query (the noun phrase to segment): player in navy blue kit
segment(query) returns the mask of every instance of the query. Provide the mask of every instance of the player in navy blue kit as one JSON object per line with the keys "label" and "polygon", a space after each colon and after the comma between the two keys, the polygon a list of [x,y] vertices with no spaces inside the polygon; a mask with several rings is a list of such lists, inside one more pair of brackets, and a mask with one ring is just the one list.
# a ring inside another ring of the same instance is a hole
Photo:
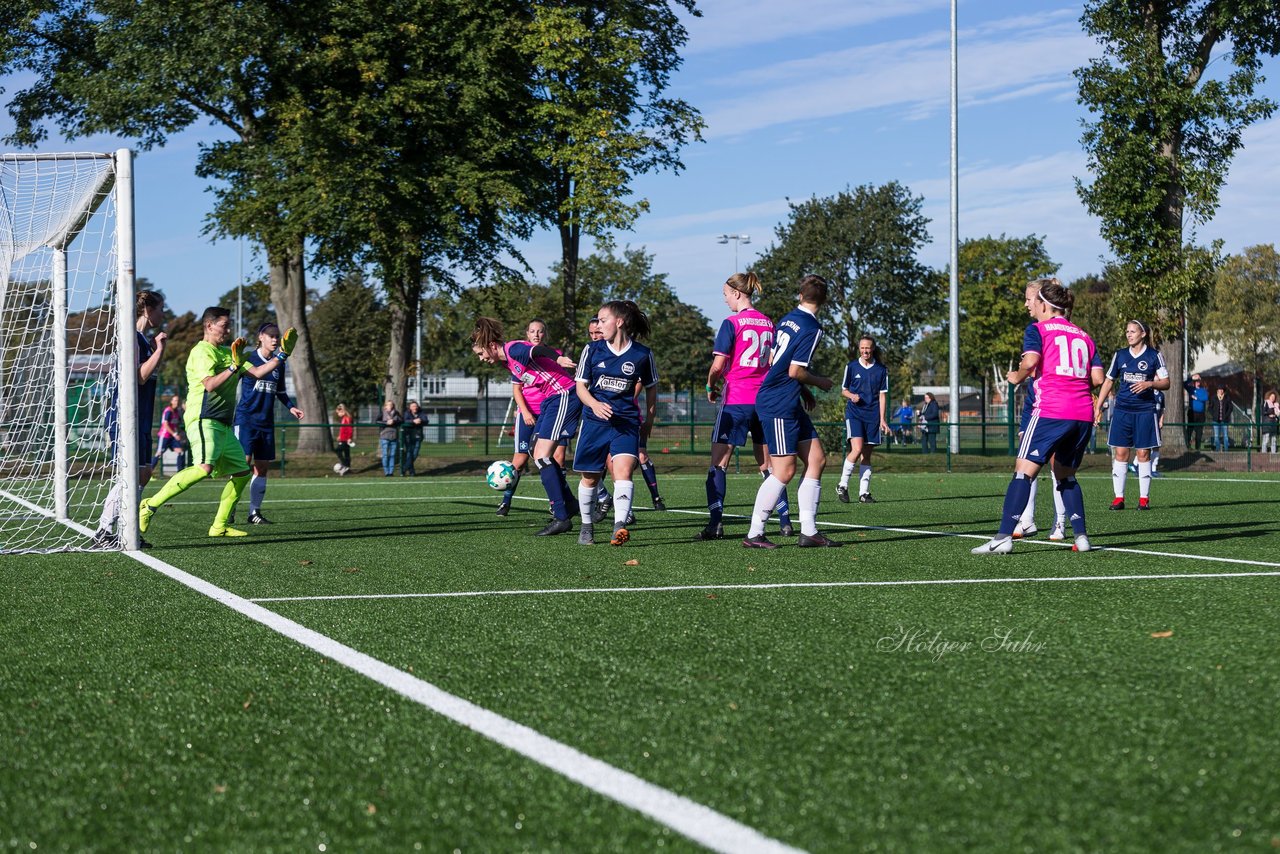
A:
{"label": "player in navy blue kit", "polygon": [[1126,324],[1125,335],[1129,346],[1118,350],[1114,355],[1095,404],[1095,423],[1101,423],[1103,404],[1115,387],[1116,399],[1112,412],[1107,444],[1113,448],[1112,478],[1115,497],[1109,509],[1123,511],[1127,467],[1131,449],[1136,449],[1139,487],[1139,510],[1150,510],[1149,491],[1152,474],[1151,451],[1160,446],[1159,419],[1156,409],[1156,391],[1170,388],[1171,380],[1161,355],[1150,343],[1149,328],[1139,320],[1131,320]]}
{"label": "player in navy blue kit", "polygon": [[[165,350],[167,335],[162,331],[157,333],[154,339],[149,339],[145,333],[147,329],[160,327],[163,323],[164,298],[157,292],[144,290],[138,292],[135,299],[138,384],[137,389],[137,435],[138,495],[152,477],[152,464],[151,426],[153,422],[157,381],[156,373]],[[121,486],[117,483],[109,492],[102,509],[97,529],[93,537],[93,546],[103,548],[119,548],[119,539],[115,530],[120,512]],[[113,385],[110,396],[110,403],[105,414],[106,427],[114,455],[118,433],[118,393]],[[140,547],[149,547],[145,540],[139,540]]]}
{"label": "player in navy blue kit", "polygon": [[[582,401],[583,415],[574,455],[574,470],[581,475],[578,493],[582,521],[579,544],[594,544],[592,518],[598,484],[611,456],[614,487],[614,527],[611,545],[620,546],[631,537],[625,525],[631,510],[634,489],[632,475],[655,414],[658,373],[652,351],[634,339],[649,337],[649,323],[647,318],[632,301],[613,301],[603,305],[597,315],[602,339],[586,345],[579,360],[576,377],[578,398]],[[645,390],[645,416],[642,420],[636,394],[637,385]]]}
{"label": "player in navy blue kit", "polygon": [[801,529],[799,547],[831,547],[840,546],[817,531],[816,518],[820,497],[820,477],[826,462],[825,453],[809,415],[816,401],[805,386],[814,386],[825,391],[832,389],[832,380],[809,369],[822,334],[816,315],[827,300],[828,283],[817,275],[806,275],[799,284],[799,306],[776,323],[770,368],[757,394],[756,409],[763,428],[772,463],[772,472],[758,490],[747,538],[742,542],[745,547],[771,549],[778,547],[764,536],[765,525],[780,496],[795,475],[798,455],[805,459],[805,474],[796,494]]}
{"label": "player in navy blue kit", "polygon": [[872,449],[888,434],[887,413],[888,372],[880,360],[880,349],[872,337],[864,335],[858,342],[859,358],[848,362],[842,384],[842,395],[846,400],[846,437],[850,449],[843,464],[840,480],[836,490],[838,499],[843,503],[849,503],[848,483],[855,464],[860,466],[859,499],[860,503],[875,503],[870,491]]}
{"label": "player in navy blue kit", "polygon": [[262,366],[273,359],[280,360],[274,370],[259,378],[247,373],[240,380],[239,398],[234,417],[234,431],[252,467],[248,523],[258,525],[272,523],[260,513],[270,464],[275,458],[275,404],[277,400],[284,405],[295,419],[301,420],[305,414],[288,396],[285,384],[285,363],[287,356],[281,349],[281,331],[274,322],[262,323],[257,332],[260,346],[246,355],[248,363],[256,367]]}

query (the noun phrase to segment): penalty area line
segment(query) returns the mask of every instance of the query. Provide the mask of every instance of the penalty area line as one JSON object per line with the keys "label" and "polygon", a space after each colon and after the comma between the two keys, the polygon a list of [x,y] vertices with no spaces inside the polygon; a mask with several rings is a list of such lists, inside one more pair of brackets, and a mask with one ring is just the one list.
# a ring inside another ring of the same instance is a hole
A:
{"label": "penalty area line", "polygon": [[420,678],[407,673],[145,553],[124,552],[128,556],[183,585],[413,701],[597,793],[646,816],[705,847],[718,852],[795,852],[799,850],[773,839],[714,810],[583,753],[530,728],[445,691]]}

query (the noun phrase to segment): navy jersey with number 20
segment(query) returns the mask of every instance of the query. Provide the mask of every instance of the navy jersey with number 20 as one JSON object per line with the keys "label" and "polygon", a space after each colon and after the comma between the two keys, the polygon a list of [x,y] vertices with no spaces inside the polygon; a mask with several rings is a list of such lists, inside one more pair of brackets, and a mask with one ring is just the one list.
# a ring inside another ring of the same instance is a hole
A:
{"label": "navy jersey with number 20", "polygon": [[756,404],[758,411],[773,416],[784,416],[796,409],[800,401],[800,383],[791,378],[789,371],[791,365],[808,367],[819,343],[822,333],[816,317],[805,309],[798,307],[785,316],[776,325],[770,367],[757,395]]}

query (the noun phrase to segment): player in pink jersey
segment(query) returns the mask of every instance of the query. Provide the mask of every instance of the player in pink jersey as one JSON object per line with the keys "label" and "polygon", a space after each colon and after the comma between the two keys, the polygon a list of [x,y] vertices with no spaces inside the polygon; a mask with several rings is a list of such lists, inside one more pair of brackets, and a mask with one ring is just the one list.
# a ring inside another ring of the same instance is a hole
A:
{"label": "player in pink jersey", "polygon": [[974,555],[1006,554],[1013,550],[1013,533],[1026,507],[1031,483],[1047,460],[1052,457],[1053,476],[1075,535],[1074,551],[1087,551],[1091,548],[1086,531],[1083,498],[1075,474],[1088,443],[1093,424],[1093,389],[1103,384],[1104,372],[1092,339],[1069,319],[1075,296],[1058,282],[1048,282],[1036,293],[1033,315],[1038,321],[1028,326],[1024,335],[1023,355],[1019,367],[1008,374],[1007,381],[1015,386],[1037,372],[1035,407],[1020,446],[1014,477],[1007,490],[997,536],[971,551]]}
{"label": "player in pink jersey", "polygon": [[545,345],[519,341],[504,342],[501,323],[491,318],[480,317],[472,336],[474,354],[488,364],[503,364],[526,386],[537,386],[543,393],[541,409],[535,424],[537,438],[533,450],[535,464],[552,505],[554,520],[537,534],[549,536],[568,532],[572,527],[571,518],[573,510],[568,501],[570,494],[563,467],[552,457],[556,444],[571,437],[576,431],[581,412],[581,405],[574,390],[574,376],[566,369],[577,365],[574,361]]}
{"label": "player in pink jersey", "polygon": [[[512,397],[517,409],[513,431],[514,449],[511,461],[516,471],[516,478],[504,492],[496,516],[506,516],[536,441],[535,425],[546,394],[543,386],[532,382],[525,384],[525,371],[515,362],[508,360],[508,368],[515,366],[513,373]],[[535,318],[527,325],[525,342],[531,346],[544,345],[546,337],[546,327],[543,321]],[[567,441],[556,442],[553,452],[554,459],[562,468],[565,463]]]}
{"label": "player in pink jersey", "polygon": [[[693,538],[698,541],[721,539],[724,502],[727,490],[727,465],[735,448],[743,445],[750,433],[762,475],[769,471],[769,459],[761,424],[755,413],[756,395],[769,367],[769,354],[773,346],[774,324],[768,317],[753,307],[751,298],[762,289],[759,280],[753,272],[733,274],[723,286],[723,298],[733,314],[723,322],[716,336],[706,390],[709,402],[721,401],[712,435],[711,463],[706,480],[707,503],[710,517],[708,525]],[[789,507],[784,492],[777,506],[783,537],[794,533],[789,518]],[[723,379],[723,392],[718,386]]]}

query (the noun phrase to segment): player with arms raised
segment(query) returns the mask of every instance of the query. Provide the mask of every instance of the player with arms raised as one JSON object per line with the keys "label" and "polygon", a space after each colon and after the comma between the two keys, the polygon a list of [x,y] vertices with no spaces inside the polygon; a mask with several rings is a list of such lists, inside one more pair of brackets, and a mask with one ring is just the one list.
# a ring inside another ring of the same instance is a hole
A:
{"label": "player with arms raised", "polygon": [[1014,478],[1007,489],[997,536],[971,551],[976,555],[1007,554],[1013,550],[1013,533],[1027,505],[1031,481],[1052,456],[1053,476],[1075,535],[1073,551],[1089,551],[1082,494],[1075,473],[1083,457],[1093,425],[1093,388],[1102,384],[1104,375],[1092,338],[1068,319],[1075,296],[1059,283],[1047,283],[1036,292],[1033,315],[1038,320],[1028,326],[1024,334],[1023,355],[1018,368],[1008,373],[1007,381],[1014,386],[1038,372],[1036,404],[1019,449]]}
{"label": "player with arms raised", "polygon": [[265,496],[270,463],[275,459],[275,404],[278,399],[295,419],[301,420],[305,414],[290,398],[286,390],[285,377],[287,355],[282,348],[282,336],[278,325],[268,321],[258,328],[259,347],[247,354],[247,364],[260,368],[273,360],[278,364],[262,377],[246,374],[242,379],[234,421],[234,431],[252,468],[248,524],[272,524],[259,512]]}

